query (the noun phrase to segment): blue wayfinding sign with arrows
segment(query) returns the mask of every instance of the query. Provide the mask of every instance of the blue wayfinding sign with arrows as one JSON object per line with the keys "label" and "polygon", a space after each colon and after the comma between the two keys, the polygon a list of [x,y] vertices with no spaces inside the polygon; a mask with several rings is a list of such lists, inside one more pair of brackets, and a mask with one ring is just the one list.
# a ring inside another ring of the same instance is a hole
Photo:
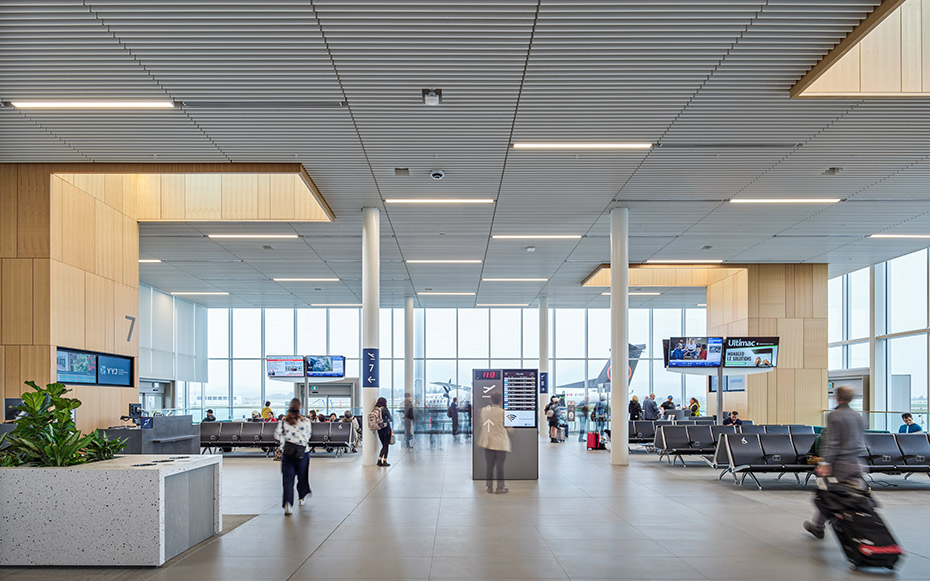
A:
{"label": "blue wayfinding sign with arrows", "polygon": [[361,376],[362,386],[365,388],[378,388],[379,384],[380,362],[379,349],[375,348],[362,348]]}

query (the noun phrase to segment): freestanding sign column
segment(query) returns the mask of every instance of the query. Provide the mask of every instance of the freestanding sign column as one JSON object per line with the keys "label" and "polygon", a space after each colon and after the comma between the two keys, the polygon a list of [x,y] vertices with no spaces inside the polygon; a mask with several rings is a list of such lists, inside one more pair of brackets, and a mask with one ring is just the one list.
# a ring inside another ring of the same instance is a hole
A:
{"label": "freestanding sign column", "polygon": [[364,435],[362,445],[362,464],[366,466],[375,466],[379,447],[377,434],[367,429],[367,415],[373,408],[379,394],[379,317],[380,295],[380,214],[377,208],[367,207],[363,209],[362,238],[362,358],[360,368],[360,382],[362,386],[362,415],[360,421],[364,427]]}
{"label": "freestanding sign column", "polygon": [[611,319],[611,371],[610,375],[611,435],[611,464],[616,465],[628,465],[628,450],[629,428],[626,412],[629,380],[629,354],[628,307],[629,267],[628,236],[629,208],[613,208],[610,213],[611,275],[610,315]]}

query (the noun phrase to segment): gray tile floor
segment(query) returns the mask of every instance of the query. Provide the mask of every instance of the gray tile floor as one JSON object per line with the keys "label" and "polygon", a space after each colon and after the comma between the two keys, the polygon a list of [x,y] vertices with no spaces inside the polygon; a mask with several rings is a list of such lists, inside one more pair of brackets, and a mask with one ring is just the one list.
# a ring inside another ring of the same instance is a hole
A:
{"label": "gray tile floor", "polygon": [[471,481],[470,440],[447,437],[421,438],[413,451],[405,453],[399,445],[392,448],[391,468],[362,468],[358,455],[311,460],[312,499],[288,518],[280,510],[280,474],[278,464],[258,456],[227,457],[224,461],[224,514],[258,515],[221,537],[205,543],[158,569],[0,569],[0,579],[106,579],[110,580],[263,579],[668,579],[930,579],[930,479],[919,477],[912,483],[895,476],[881,477],[898,488],[875,487],[882,513],[909,554],[894,574],[851,572],[832,533],[820,542],[803,533],[800,523],[812,513],[811,490],[763,475],[764,490],[737,487],[696,463],[685,468],[659,463],[653,455],[633,453],[629,467],[610,467],[609,453],[588,451],[577,440],[558,445],[540,442],[540,478],[538,482],[508,481],[509,495],[487,495],[483,482]]}

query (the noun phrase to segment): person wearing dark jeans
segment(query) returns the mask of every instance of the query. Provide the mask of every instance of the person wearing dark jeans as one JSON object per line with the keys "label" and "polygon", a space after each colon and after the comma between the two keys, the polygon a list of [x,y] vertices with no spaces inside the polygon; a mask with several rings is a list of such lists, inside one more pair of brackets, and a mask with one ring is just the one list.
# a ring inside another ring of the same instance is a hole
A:
{"label": "person wearing dark jeans", "polygon": [[382,446],[377,464],[379,466],[390,466],[387,460],[392,433],[392,420],[391,415],[387,408],[386,398],[380,397],[376,403],[375,408],[380,410],[381,418],[383,426],[376,431],[381,442]]}
{"label": "person wearing dark jeans", "polygon": [[283,479],[284,495],[283,501],[288,512],[294,504],[294,481],[297,480],[297,494],[301,504],[310,493],[311,489],[307,478],[309,462],[309,453],[305,452],[298,462],[284,455],[281,460],[281,466]]}
{"label": "person wearing dark jeans", "polygon": [[[512,428],[505,427],[505,413],[501,406],[502,397],[500,393],[495,393],[490,396],[491,404],[482,408],[480,412],[480,426],[483,427],[478,435],[478,446],[484,448],[487,467],[486,479],[487,483],[487,492],[501,494],[509,492],[505,485],[504,474],[504,465],[507,454],[511,451],[509,432]],[[495,470],[497,478],[497,488],[493,486]]]}
{"label": "person wearing dark jeans", "polygon": [[490,494],[493,488],[495,471],[496,471],[497,489],[497,493],[505,493],[509,491],[505,486],[504,461],[508,451],[484,448],[487,467],[487,478],[486,482],[487,490]]}
{"label": "person wearing dark jeans", "polygon": [[283,487],[283,507],[286,515],[291,514],[294,503],[294,480],[297,479],[297,491],[300,504],[303,505],[311,491],[309,483],[309,458],[307,449],[312,429],[312,424],[308,419],[300,414],[300,400],[296,398],[291,401],[287,414],[276,427],[275,436],[281,449],[286,451],[287,443],[300,448],[300,456],[296,458],[289,457],[286,453],[282,455],[281,464]]}

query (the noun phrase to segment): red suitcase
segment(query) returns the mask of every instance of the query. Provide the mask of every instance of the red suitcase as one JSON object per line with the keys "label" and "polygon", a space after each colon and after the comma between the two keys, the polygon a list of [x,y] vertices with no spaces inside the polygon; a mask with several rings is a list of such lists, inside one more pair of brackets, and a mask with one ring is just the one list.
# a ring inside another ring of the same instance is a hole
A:
{"label": "red suitcase", "polygon": [[594,450],[601,449],[601,444],[598,432],[589,432],[587,435],[587,442],[586,447],[590,450]]}

